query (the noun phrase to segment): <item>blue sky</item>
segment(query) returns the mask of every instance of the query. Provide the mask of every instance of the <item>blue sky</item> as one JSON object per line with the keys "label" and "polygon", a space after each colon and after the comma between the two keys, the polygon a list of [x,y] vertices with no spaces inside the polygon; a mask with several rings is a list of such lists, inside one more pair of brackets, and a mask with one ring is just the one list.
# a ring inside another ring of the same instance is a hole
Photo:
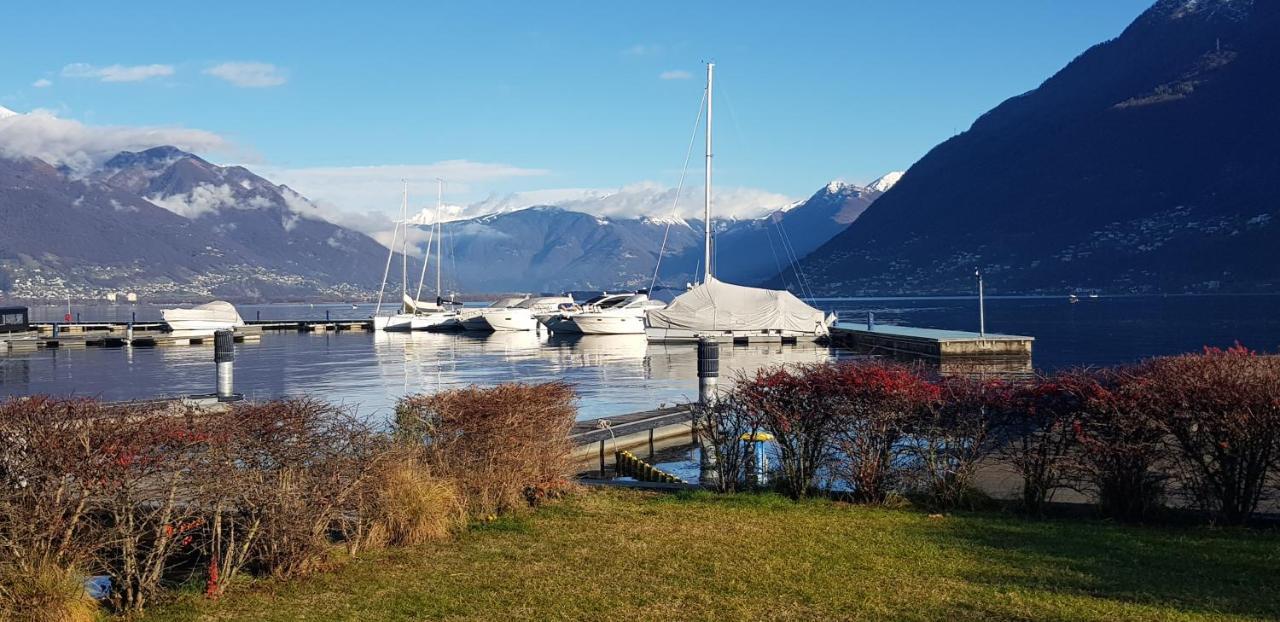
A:
{"label": "blue sky", "polygon": [[[184,127],[208,131],[226,142],[209,154],[220,162],[243,161],[349,210],[386,205],[386,194],[342,189],[338,169],[396,165],[424,175],[445,171],[463,179],[450,187],[450,201],[464,203],[515,191],[616,188],[645,181],[654,186],[675,185],[701,94],[704,58],[717,62],[717,184],[799,199],[836,177],[864,183],[889,170],[902,169],[1001,100],[1032,88],[1089,46],[1117,35],[1151,0],[922,0],[898,2],[614,2],[296,3],[281,2],[14,4],[7,7],[0,47],[0,105],[22,112],[40,108],[87,125]],[[224,63],[265,63],[224,67],[223,79],[207,72]],[[489,166],[464,172],[430,165],[448,161],[456,167]]]}

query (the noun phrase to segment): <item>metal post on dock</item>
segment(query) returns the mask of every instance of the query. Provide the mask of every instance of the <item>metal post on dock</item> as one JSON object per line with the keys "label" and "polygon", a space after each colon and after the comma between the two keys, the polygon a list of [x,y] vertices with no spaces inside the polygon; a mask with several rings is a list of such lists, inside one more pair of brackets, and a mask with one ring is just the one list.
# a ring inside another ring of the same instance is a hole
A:
{"label": "metal post on dock", "polygon": [[[703,336],[699,339],[697,351],[697,364],[699,383],[699,398],[700,406],[704,411],[715,406],[719,371],[719,343],[715,338]],[[716,485],[715,451],[703,434],[698,433],[699,422],[694,420],[695,438],[699,448],[700,460],[700,481],[705,484]]]}
{"label": "metal post on dock", "polygon": [[985,339],[985,310],[983,288],[983,279],[980,270],[975,267],[975,275],[977,279],[979,306],[979,332],[980,338]]}
{"label": "metal post on dock", "polygon": [[134,324],[132,321],[127,324],[125,332],[125,341],[126,345],[132,345],[133,340],[134,336]]}
{"label": "metal post on dock", "polygon": [[874,331],[874,313],[868,310],[867,321],[867,331]]}
{"label": "metal post on dock", "polygon": [[131,324],[136,323],[136,311],[132,312],[131,313],[131,318],[130,322]]}
{"label": "metal post on dock", "polygon": [[217,390],[218,401],[233,401],[236,397],[233,391],[234,385],[233,367],[234,363],[234,333],[230,330],[217,330],[215,334],[214,352],[216,368]]}

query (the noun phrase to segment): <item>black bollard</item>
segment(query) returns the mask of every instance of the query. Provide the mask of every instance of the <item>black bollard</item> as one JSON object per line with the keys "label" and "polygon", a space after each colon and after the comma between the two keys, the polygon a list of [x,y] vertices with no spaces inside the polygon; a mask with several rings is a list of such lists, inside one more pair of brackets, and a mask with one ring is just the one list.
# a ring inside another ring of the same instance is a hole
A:
{"label": "black bollard", "polygon": [[225,401],[234,399],[234,377],[233,373],[234,357],[234,333],[230,330],[219,330],[214,333],[215,340],[214,356],[217,369],[216,377],[217,381],[217,393],[219,401]]}
{"label": "black bollard", "polygon": [[714,403],[719,373],[719,343],[712,337],[701,337],[698,342],[697,357],[697,367],[699,382],[699,395],[700,403],[704,406],[709,406]]}
{"label": "black bollard", "polygon": [[[710,409],[715,405],[719,370],[719,343],[713,338],[704,336],[699,339],[697,353],[698,357],[697,366],[698,371],[700,408],[705,411]],[[710,440],[696,430],[700,429],[699,421],[694,421],[695,434],[700,456],[700,482],[713,488],[717,485],[715,448],[711,446]]]}

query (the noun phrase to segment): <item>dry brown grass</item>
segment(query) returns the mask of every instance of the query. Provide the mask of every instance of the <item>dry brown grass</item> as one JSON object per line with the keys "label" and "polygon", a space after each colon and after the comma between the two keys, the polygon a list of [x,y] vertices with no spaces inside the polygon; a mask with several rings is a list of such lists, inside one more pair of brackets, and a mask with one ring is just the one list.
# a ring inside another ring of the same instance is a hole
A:
{"label": "dry brown grass", "polygon": [[375,547],[380,545],[411,546],[447,539],[465,527],[467,518],[455,485],[445,479],[433,476],[422,461],[410,455],[396,455],[387,460],[381,467],[371,482],[371,503],[370,522],[366,536],[366,547]]}
{"label": "dry brown grass", "polygon": [[571,387],[562,382],[542,384],[511,383],[489,388],[474,387],[406,398],[398,405],[396,416],[397,435],[402,441],[422,445],[425,460],[437,475],[457,482],[463,504],[470,518],[483,519],[535,505],[548,495],[555,496],[567,488],[573,469],[569,456],[572,448],[568,434],[576,416],[575,395]]}
{"label": "dry brown grass", "polygon": [[19,622],[91,622],[97,619],[99,604],[86,593],[80,572],[73,568],[64,568],[52,563],[39,563],[33,568],[20,568],[12,564],[0,565],[0,620]]}

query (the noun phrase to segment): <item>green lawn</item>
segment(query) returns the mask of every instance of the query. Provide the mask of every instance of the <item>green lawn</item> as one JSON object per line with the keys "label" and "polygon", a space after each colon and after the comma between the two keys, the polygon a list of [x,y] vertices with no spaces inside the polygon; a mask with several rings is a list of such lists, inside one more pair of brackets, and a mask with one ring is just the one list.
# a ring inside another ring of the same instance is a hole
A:
{"label": "green lawn", "polygon": [[1113,620],[1280,619],[1280,534],[1273,532],[1121,526],[1089,521],[1033,521],[995,514],[959,514],[937,519],[916,511],[877,509],[820,501],[797,503],[771,496],[666,495],[597,489],[557,503],[525,518],[503,520],[471,531],[454,542],[371,554],[335,572],[282,583],[267,581],[243,585],[215,604],[192,594],[148,613],[147,620],[498,620],[521,619],[648,620],[845,619],[944,620],[1048,619]]}

